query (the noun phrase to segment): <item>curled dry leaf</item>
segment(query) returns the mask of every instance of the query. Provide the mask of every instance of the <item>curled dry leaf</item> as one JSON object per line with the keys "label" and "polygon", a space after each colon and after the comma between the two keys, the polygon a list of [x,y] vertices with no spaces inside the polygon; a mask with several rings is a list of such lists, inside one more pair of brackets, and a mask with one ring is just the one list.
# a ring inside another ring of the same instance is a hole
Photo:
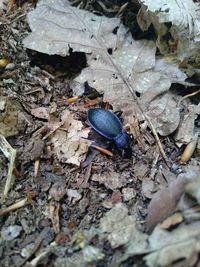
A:
{"label": "curled dry leaf", "polygon": [[51,141],[54,147],[53,152],[57,157],[60,162],[71,164],[78,166],[80,166],[80,163],[84,161],[85,160],[88,149],[91,142],[85,139],[88,137],[89,130],[90,132],[89,128],[84,129],[82,122],[75,119],[74,118],[70,111],[66,110],[63,112],[62,119],[64,129],[59,129],[54,132],[51,136]]}
{"label": "curled dry leaf", "polygon": [[186,183],[187,182],[185,177],[181,176],[178,177],[178,178],[171,183],[170,184],[168,188],[166,188],[162,189],[154,194],[148,208],[148,212],[146,228],[148,232],[152,231],[155,226],[160,222],[161,222],[174,212],[175,209],[178,201],[180,198],[184,190],[184,187]]}
{"label": "curled dry leaf", "polygon": [[155,226],[159,223],[161,222],[169,216],[174,212],[177,204],[181,196],[185,190],[185,186],[187,189],[187,184],[190,184],[197,176],[198,178],[198,169],[189,167],[191,168],[186,172],[178,175],[178,176],[175,180],[170,183],[168,188],[161,189],[161,190],[155,193],[149,205],[148,210],[147,222],[146,227],[147,231],[152,231]]}
{"label": "curled dry leaf", "polygon": [[[143,17],[146,21],[147,27],[152,23],[156,31],[158,36],[157,40],[157,44],[161,53],[169,54],[170,44],[169,40],[165,38],[168,34],[172,36],[171,39],[176,50],[177,55],[179,60],[183,60],[187,59],[191,61],[191,58],[194,58],[194,62],[199,61],[198,57],[200,34],[200,20],[199,1],[187,0],[163,0],[165,1],[157,0],[154,1],[150,0],[142,0],[143,5]],[[144,27],[142,23],[141,24],[139,19],[138,21],[142,28]],[[166,26],[167,23],[172,26]],[[190,36],[190,38],[187,37]]]}

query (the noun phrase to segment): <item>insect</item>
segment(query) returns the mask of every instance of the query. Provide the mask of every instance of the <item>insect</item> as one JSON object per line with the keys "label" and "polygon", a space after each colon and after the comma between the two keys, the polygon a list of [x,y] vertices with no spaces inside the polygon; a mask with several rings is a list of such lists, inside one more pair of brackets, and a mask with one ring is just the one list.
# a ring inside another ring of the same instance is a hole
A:
{"label": "insect", "polygon": [[87,119],[91,127],[97,132],[104,137],[115,142],[117,148],[120,149],[127,150],[130,146],[130,138],[128,134],[123,130],[123,127],[121,122],[119,119],[113,112],[99,108],[91,108],[90,110],[89,108],[87,115]]}

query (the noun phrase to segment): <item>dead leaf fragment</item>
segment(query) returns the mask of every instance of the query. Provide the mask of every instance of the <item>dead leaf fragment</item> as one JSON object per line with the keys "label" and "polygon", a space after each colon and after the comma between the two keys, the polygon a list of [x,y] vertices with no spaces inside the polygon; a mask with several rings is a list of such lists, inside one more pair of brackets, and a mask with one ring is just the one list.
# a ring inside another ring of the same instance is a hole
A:
{"label": "dead leaf fragment", "polygon": [[78,201],[82,198],[82,195],[77,191],[79,190],[69,189],[67,191],[67,195],[70,202],[72,202],[72,204],[76,203]]}
{"label": "dead leaf fragment", "polygon": [[160,224],[160,228],[163,229],[169,229],[169,228],[178,224],[182,222],[183,221],[183,217],[181,213],[177,213],[173,214],[173,215],[169,217]]}
{"label": "dead leaf fragment", "polygon": [[60,201],[62,199],[66,192],[65,185],[63,182],[57,182],[50,188],[49,195],[53,198],[55,199],[53,200]]}
{"label": "dead leaf fragment", "polygon": [[132,188],[124,188],[122,189],[123,199],[125,202],[130,200],[136,197],[136,191]]}
{"label": "dead leaf fragment", "polygon": [[33,135],[28,141],[25,145],[23,152],[21,156],[21,159],[25,160],[27,162],[31,160],[33,161],[36,160],[40,159],[41,155],[42,155],[45,144],[46,143],[42,140],[40,135]]}
{"label": "dead leaf fragment", "polygon": [[110,173],[103,174],[97,175],[99,174],[93,174],[91,178],[92,181],[96,181],[100,183],[100,184],[104,184],[107,188],[114,190],[114,189],[121,188],[123,184],[123,180],[120,178],[122,178],[120,174],[115,172],[108,172]]}
{"label": "dead leaf fragment", "polygon": [[199,167],[195,167],[197,168],[196,171],[196,175],[191,182],[187,184],[185,190],[186,192],[191,198],[196,200],[199,205],[200,203],[200,181],[199,177],[200,169]]}
{"label": "dead leaf fragment", "polygon": [[100,231],[101,231],[106,234],[108,239],[111,244],[112,248],[116,248],[123,245],[127,245],[130,244],[130,250],[135,256],[140,251],[145,249],[147,245],[146,240],[147,235],[144,234],[137,229],[136,222],[136,218],[132,215],[128,215],[128,210],[124,204],[120,203],[114,206],[109,212],[107,212],[100,222]]}
{"label": "dead leaf fragment", "polygon": [[150,179],[150,177],[145,177],[147,178],[143,178],[142,181],[142,194],[147,198],[151,199],[153,195],[155,189],[155,185],[153,180]]}
{"label": "dead leaf fragment", "polygon": [[144,257],[147,266],[152,267],[159,266],[163,267],[168,266],[176,266],[175,262],[181,263],[181,266],[194,266],[193,264],[191,265],[190,264],[194,259],[194,255],[197,259],[200,248],[199,236],[200,232],[199,222],[195,222],[188,225],[182,224],[179,227],[175,228],[171,231],[167,231],[157,226],[154,231],[148,239],[149,243],[149,247],[150,253]]}
{"label": "dead leaf fragment", "polygon": [[49,116],[49,113],[47,108],[43,107],[39,107],[37,108],[31,109],[31,114],[37,118],[44,119],[48,120]]}
{"label": "dead leaf fragment", "polygon": [[[168,54],[171,48],[169,40],[166,40],[166,35],[171,34],[171,40],[179,60],[184,61],[188,60],[188,63],[193,57],[196,63],[195,57],[198,53],[199,49],[199,37],[200,33],[199,20],[200,15],[199,8],[199,2],[197,1],[188,0],[182,1],[184,0],[174,1],[176,0],[162,1],[158,0],[156,1],[146,0],[142,0],[143,11],[145,14],[145,20],[148,21],[148,26],[152,23],[158,36],[157,41],[157,45],[161,53]],[[193,39],[192,44],[189,40]],[[167,23],[172,26],[166,26]],[[187,39],[188,35],[190,39]],[[141,23],[141,27],[143,26]]]}
{"label": "dead leaf fragment", "polygon": [[72,114],[67,110],[66,109],[63,113],[62,118],[62,122],[65,129],[66,130],[57,129],[51,136],[51,141],[54,146],[53,151],[57,157],[60,162],[71,164],[78,166],[85,160],[87,151],[89,147],[90,141],[86,139],[88,136],[89,130],[90,132],[89,128],[84,129],[82,122],[75,119],[74,119]]}
{"label": "dead leaf fragment", "polygon": [[[1,104],[3,109],[1,113],[0,111],[0,133],[6,137],[14,136],[18,134],[20,130],[21,128],[22,130],[23,125],[20,124],[19,121],[18,115],[22,108],[20,104],[16,99],[8,98],[2,98],[3,102]],[[1,95],[0,97],[1,99]]]}

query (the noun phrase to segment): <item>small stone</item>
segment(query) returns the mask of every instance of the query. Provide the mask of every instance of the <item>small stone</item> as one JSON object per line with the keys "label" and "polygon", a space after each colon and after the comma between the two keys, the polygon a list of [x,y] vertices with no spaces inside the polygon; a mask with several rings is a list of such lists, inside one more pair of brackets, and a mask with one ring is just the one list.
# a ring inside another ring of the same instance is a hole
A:
{"label": "small stone", "polygon": [[4,111],[6,106],[6,97],[1,96],[0,103],[0,111]]}
{"label": "small stone", "polygon": [[11,63],[7,64],[8,65],[4,68],[7,70],[14,70],[15,66],[15,64],[14,63]]}
{"label": "small stone", "polygon": [[123,196],[123,200],[126,202],[136,197],[136,191],[132,188],[123,188],[122,191]]}
{"label": "small stone", "polygon": [[29,244],[21,250],[21,253],[20,253],[22,257],[27,258],[32,254],[32,251],[34,247],[34,243],[31,243]]}
{"label": "small stone", "polygon": [[57,183],[53,184],[49,192],[50,196],[56,200],[56,201],[60,201],[62,199],[66,192],[65,184],[61,182],[55,182]]}
{"label": "small stone", "polygon": [[105,199],[102,203],[102,206],[107,209],[111,209],[113,206],[113,201],[110,199],[106,200]]}
{"label": "small stone", "polygon": [[80,199],[79,206],[80,213],[84,213],[86,210],[89,204],[89,200],[87,198],[83,198],[81,201]]}
{"label": "small stone", "polygon": [[111,198],[113,203],[116,204],[117,203],[121,203],[122,201],[122,196],[120,191],[114,191],[112,194]]}
{"label": "small stone", "polygon": [[67,191],[67,195],[70,202],[72,201],[72,204],[76,203],[78,201],[82,198],[82,195],[77,191],[79,190],[68,189]]}
{"label": "small stone", "polygon": [[7,228],[3,228],[1,232],[1,236],[4,241],[9,241],[13,240],[20,235],[21,230],[22,232],[22,227],[17,225],[13,225],[9,226]]}

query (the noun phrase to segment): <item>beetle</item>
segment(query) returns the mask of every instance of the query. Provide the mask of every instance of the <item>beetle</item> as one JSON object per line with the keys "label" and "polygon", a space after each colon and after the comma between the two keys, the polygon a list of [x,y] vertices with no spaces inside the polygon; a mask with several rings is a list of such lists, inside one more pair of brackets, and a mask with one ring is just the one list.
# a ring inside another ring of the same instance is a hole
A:
{"label": "beetle", "polygon": [[92,108],[88,110],[87,115],[87,119],[91,127],[98,133],[109,140],[113,140],[115,144],[118,149],[121,149],[126,150],[130,148],[130,138],[128,134],[123,130],[123,127],[121,122],[117,116],[112,112],[111,111],[99,108]]}

